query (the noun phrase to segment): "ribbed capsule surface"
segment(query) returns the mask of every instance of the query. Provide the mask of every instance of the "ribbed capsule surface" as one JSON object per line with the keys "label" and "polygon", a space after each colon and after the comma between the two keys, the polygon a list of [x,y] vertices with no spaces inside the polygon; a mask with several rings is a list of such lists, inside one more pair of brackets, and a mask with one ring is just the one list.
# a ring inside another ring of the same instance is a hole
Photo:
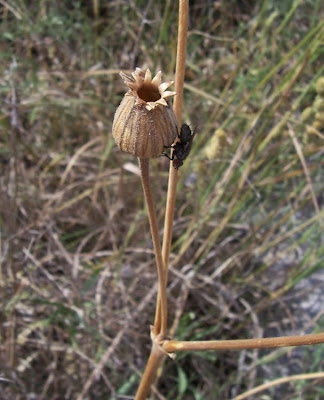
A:
{"label": "ribbed capsule surface", "polygon": [[160,156],[166,148],[173,143],[178,134],[177,121],[171,105],[170,98],[176,93],[165,90],[174,82],[161,83],[161,71],[152,80],[150,71],[137,68],[131,77],[121,73],[122,78],[126,84],[130,89],[125,95],[115,114],[113,124],[113,136],[118,146],[121,150],[141,158],[151,158]]}

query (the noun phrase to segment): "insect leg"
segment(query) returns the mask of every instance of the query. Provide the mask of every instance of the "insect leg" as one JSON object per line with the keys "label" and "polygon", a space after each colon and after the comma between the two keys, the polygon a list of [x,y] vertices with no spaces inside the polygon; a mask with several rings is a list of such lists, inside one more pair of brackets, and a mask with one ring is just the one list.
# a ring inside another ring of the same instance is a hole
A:
{"label": "insect leg", "polygon": [[167,153],[163,152],[161,155],[161,156],[165,156],[171,161],[175,160],[174,159],[174,155],[173,154],[171,158]]}

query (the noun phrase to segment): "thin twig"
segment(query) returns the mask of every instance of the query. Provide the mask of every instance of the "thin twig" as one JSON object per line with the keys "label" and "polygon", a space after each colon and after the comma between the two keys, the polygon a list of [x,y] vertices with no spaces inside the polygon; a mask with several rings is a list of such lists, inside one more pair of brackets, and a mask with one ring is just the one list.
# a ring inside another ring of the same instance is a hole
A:
{"label": "thin twig", "polygon": [[288,376],[277,379],[258,386],[240,395],[236,396],[233,400],[243,400],[255,394],[268,389],[272,387],[286,383],[289,383],[293,381],[303,380],[318,379],[324,379],[324,372],[316,372],[318,373],[302,374]]}
{"label": "thin twig", "polygon": [[[187,38],[189,10],[189,4],[188,0],[179,0],[179,17],[178,40],[175,81],[175,88],[176,94],[174,104],[174,109],[178,124],[180,127],[182,120],[182,115],[183,93],[185,69]],[[178,170],[174,169],[171,162],[170,164],[169,179],[166,206],[162,252],[165,275],[165,280],[167,283],[168,265],[171,245],[174,214],[176,195],[176,191],[178,179]]]}
{"label": "thin twig", "polygon": [[149,174],[149,159],[145,159],[139,158],[139,163],[141,174],[142,184],[147,206],[152,239],[153,240],[154,250],[156,261],[158,276],[159,287],[157,301],[157,309],[160,308],[160,312],[156,312],[155,320],[153,330],[155,335],[165,335],[167,327],[167,310],[166,287],[166,283],[164,271],[160,239],[159,237],[158,226],[152,193]]}
{"label": "thin twig", "polygon": [[224,340],[214,341],[187,341],[165,340],[162,347],[169,353],[184,351],[218,350],[233,350],[256,349],[296,346],[312,345],[322,343],[324,343],[324,333],[319,333],[317,334],[312,334],[300,336],[291,336],[277,337],[253,339]]}
{"label": "thin twig", "polygon": [[[155,319],[152,335],[152,346],[151,353],[134,400],[145,400],[154,381],[158,368],[167,353],[162,349],[161,345],[157,346],[156,342],[158,335],[163,339],[167,326],[167,315],[166,288],[168,265],[171,243],[177,181],[177,171],[170,164],[170,169],[168,189],[162,251],[158,248],[155,251],[157,262],[159,278],[159,290],[157,299]],[[183,97],[183,91],[187,35],[188,23],[189,4],[188,0],[179,0],[179,15],[178,42],[175,83],[176,96],[174,104],[174,108],[179,127],[181,123],[181,116]],[[143,174],[142,168],[148,173],[148,168],[144,164],[145,160],[140,159],[143,188],[145,193]],[[149,213],[149,215],[154,215],[153,219],[149,218],[153,237],[152,221],[156,223],[155,212]],[[159,247],[160,243],[157,236],[156,245]],[[148,198],[146,195],[147,204],[149,208]],[[161,274],[160,265],[163,269]],[[154,205],[152,201],[153,211],[154,211]],[[148,181],[150,176],[147,176]],[[159,330],[159,324],[161,325]]]}
{"label": "thin twig", "polygon": [[122,338],[126,330],[125,326],[116,336],[101,358],[100,361],[94,369],[93,371],[84,385],[82,391],[77,398],[77,400],[81,400],[84,399],[89,390],[93,383],[101,374],[104,367],[117,346]]}
{"label": "thin twig", "polygon": [[157,371],[163,359],[166,357],[167,353],[163,349],[160,344],[158,337],[154,336],[154,332],[151,332],[152,344],[151,352],[148,360],[139,386],[136,393],[135,400],[146,400],[157,373]]}
{"label": "thin twig", "polygon": [[0,4],[1,4],[6,8],[13,13],[13,14],[18,20],[22,20],[22,17],[17,10],[16,10],[5,1],[4,0],[0,0]]}
{"label": "thin twig", "polygon": [[322,219],[321,218],[320,213],[320,209],[316,196],[312,182],[311,176],[304,156],[301,146],[290,124],[288,124],[288,131],[293,143],[301,163],[303,168],[308,185],[310,191],[314,206],[316,212],[319,217],[319,222],[322,228],[324,228],[324,224]]}
{"label": "thin twig", "polygon": [[[183,88],[184,84],[185,68],[188,24],[189,10],[188,0],[179,0],[179,17],[178,42],[175,81],[175,88],[176,94],[174,104],[174,109],[178,124],[180,127],[182,120]],[[176,190],[178,174],[178,170],[176,169],[170,164],[169,183],[167,196],[166,213],[164,229],[164,233],[162,250],[166,271],[167,268],[171,245],[175,203]]]}

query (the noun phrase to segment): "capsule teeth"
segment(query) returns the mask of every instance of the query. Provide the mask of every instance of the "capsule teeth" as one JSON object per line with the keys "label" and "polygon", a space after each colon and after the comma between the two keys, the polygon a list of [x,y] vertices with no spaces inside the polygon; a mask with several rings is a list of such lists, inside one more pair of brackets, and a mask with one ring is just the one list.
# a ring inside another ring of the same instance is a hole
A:
{"label": "capsule teeth", "polygon": [[163,99],[170,97],[172,97],[176,95],[176,92],[172,91],[165,91],[163,95]]}
{"label": "capsule teeth", "polygon": [[144,82],[145,84],[149,84],[152,83],[152,77],[151,72],[148,68],[145,72]]}
{"label": "capsule teeth", "polygon": [[167,106],[168,105],[166,100],[163,98],[159,99],[161,100],[156,101],[156,104],[161,104],[159,105]]}
{"label": "capsule teeth", "polygon": [[161,77],[162,73],[160,70],[152,80],[152,83],[158,87],[160,86],[161,82]]}
{"label": "capsule teeth", "polygon": [[154,110],[157,104],[158,103],[153,102],[149,102],[147,103],[146,103],[145,107],[148,111],[153,110]]}
{"label": "capsule teeth", "polygon": [[159,89],[160,93],[166,92],[164,91],[171,86],[174,82],[172,81],[168,82],[165,82],[159,85]]}
{"label": "capsule teeth", "polygon": [[121,71],[120,71],[119,75],[120,75],[126,85],[129,82],[134,82],[135,80],[134,78],[128,75]]}

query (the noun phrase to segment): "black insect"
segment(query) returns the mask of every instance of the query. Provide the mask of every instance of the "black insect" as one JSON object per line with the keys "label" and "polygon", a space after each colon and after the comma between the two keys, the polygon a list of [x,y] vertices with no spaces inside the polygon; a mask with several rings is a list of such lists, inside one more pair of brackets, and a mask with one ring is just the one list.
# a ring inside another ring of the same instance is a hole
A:
{"label": "black insect", "polygon": [[195,132],[191,130],[188,124],[183,124],[178,135],[178,141],[174,145],[170,146],[173,150],[172,157],[165,153],[162,153],[173,162],[173,167],[176,169],[183,165],[183,161],[187,158],[190,152],[192,146],[192,142],[195,135]]}

